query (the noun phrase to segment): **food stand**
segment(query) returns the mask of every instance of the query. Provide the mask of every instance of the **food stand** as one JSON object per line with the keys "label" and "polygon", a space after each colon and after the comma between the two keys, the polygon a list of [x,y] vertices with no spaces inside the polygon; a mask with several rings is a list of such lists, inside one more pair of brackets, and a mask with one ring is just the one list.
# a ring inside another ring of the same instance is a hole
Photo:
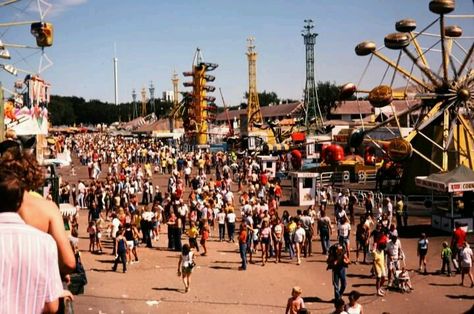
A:
{"label": "food stand", "polygon": [[[467,193],[474,191],[474,171],[462,165],[449,172],[437,173],[422,177],[415,177],[416,185],[434,191],[445,193],[449,194],[449,199],[448,203],[444,203],[438,202],[433,204],[432,211],[432,227],[438,229],[445,231],[450,232],[454,229],[454,224],[459,223],[467,226],[468,231],[472,232],[474,226],[472,198],[466,203],[461,201],[460,197]],[[455,198],[459,198],[459,200],[455,202]]]}

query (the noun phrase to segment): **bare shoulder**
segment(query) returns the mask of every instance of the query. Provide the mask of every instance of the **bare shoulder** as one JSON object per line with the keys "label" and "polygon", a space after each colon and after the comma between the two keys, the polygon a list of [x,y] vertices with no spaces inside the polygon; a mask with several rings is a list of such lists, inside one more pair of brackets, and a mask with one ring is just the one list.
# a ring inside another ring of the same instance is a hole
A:
{"label": "bare shoulder", "polygon": [[26,223],[33,226],[38,229],[44,232],[48,232],[49,229],[52,222],[59,219],[61,221],[62,219],[57,206],[54,202],[38,197],[29,193],[24,194],[23,202],[19,210],[19,213]]}

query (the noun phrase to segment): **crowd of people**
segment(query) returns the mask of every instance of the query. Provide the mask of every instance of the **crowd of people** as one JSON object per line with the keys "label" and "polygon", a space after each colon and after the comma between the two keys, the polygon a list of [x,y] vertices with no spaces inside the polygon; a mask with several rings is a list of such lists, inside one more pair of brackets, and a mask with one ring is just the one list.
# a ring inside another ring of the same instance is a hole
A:
{"label": "crowd of people", "polygon": [[[238,244],[241,262],[239,270],[244,271],[252,264],[264,266],[269,262],[280,263],[284,259],[298,266],[318,251],[313,245],[316,238],[320,240],[322,254],[326,256],[328,269],[332,272],[335,306],[342,311],[346,306],[347,313],[362,313],[362,307],[358,305],[359,292],[351,292],[347,306],[342,300],[347,284],[347,270],[351,264],[368,264],[367,270],[374,276],[377,296],[384,296],[386,287],[407,292],[413,290],[398,229],[407,227],[407,211],[401,196],[392,198],[372,193],[356,193],[344,188],[337,189],[331,185],[321,186],[318,190],[315,203],[307,208],[291,210],[287,207],[282,209],[283,192],[280,180],[271,172],[263,169],[254,156],[204,152],[185,152],[156,140],[127,139],[100,134],[81,134],[62,138],[57,151],[67,150],[75,154],[82,165],[88,168],[88,180],[81,178],[76,182],[62,181],[59,191],[61,203],[71,203],[79,209],[88,211],[89,252],[96,254],[105,254],[104,239],[112,242],[113,272],[121,262],[123,272],[127,272],[128,265],[139,262],[139,245],[151,248],[162,242],[166,233],[167,249],[179,252],[178,274],[183,280],[185,292],[189,291],[196,255],[210,255],[208,240]],[[68,272],[75,268],[76,257],[74,247],[64,234],[64,226],[70,225],[72,236],[77,238],[77,220],[64,221],[59,213],[53,217],[45,216],[44,221],[30,219],[36,213],[29,209],[53,206],[51,201],[31,197],[29,192],[38,189],[42,178],[32,170],[33,161],[25,158],[20,146],[5,149],[0,162],[0,171],[18,170],[19,190],[25,195],[19,204],[6,208],[7,212],[18,212],[24,221],[41,230],[49,232],[55,240],[59,257],[58,268],[66,281]],[[462,285],[467,274],[474,286],[471,270],[472,264],[472,251],[467,242],[466,233],[460,226],[456,226],[451,244],[444,243],[441,254],[440,270],[451,275],[451,263],[462,276]],[[420,273],[427,273],[429,239],[422,233],[417,245]],[[304,302],[297,298],[302,292],[296,286],[288,303],[287,312],[294,313],[297,308],[304,308]],[[154,183],[158,176],[167,178],[166,184],[160,186]],[[277,166],[285,169],[288,159],[281,156]],[[8,173],[1,179],[11,185],[14,175]],[[356,208],[361,214],[356,224]],[[55,296],[69,295],[57,292]]]}

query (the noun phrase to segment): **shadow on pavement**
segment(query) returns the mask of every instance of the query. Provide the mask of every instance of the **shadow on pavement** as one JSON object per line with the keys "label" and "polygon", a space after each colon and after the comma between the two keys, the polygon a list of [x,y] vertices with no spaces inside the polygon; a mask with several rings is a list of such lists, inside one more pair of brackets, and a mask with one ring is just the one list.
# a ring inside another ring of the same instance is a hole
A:
{"label": "shadow on pavement", "polygon": [[155,287],[151,289],[158,291],[166,291],[181,292],[182,294],[183,290],[177,288],[163,287],[158,288]]}
{"label": "shadow on pavement", "polygon": [[221,261],[217,260],[212,263],[216,263],[231,264],[241,264],[241,261]]}
{"label": "shadow on pavement", "polygon": [[90,270],[90,271],[101,272],[115,272],[111,269],[101,269],[93,268],[91,269]]}
{"label": "shadow on pavement", "polygon": [[108,259],[106,260],[97,260],[97,262],[104,263],[112,264],[114,263],[114,259]]}
{"label": "shadow on pavement", "polygon": [[370,283],[369,285],[369,283],[357,284],[353,284],[352,287],[362,287],[364,286],[371,287],[375,286],[375,281],[374,279],[374,283]]}
{"label": "shadow on pavement", "polygon": [[[474,300],[474,295],[446,295],[446,297],[453,299],[461,299]],[[470,313],[472,313],[471,311]]]}
{"label": "shadow on pavement", "polygon": [[454,286],[452,287],[456,286],[460,286],[459,285],[458,283],[446,283],[448,284],[441,283],[429,283],[429,285],[434,286],[443,286],[447,287]]}
{"label": "shadow on pavement", "polygon": [[333,300],[322,300],[321,298],[317,297],[303,297],[304,302],[311,303],[328,303],[330,304],[334,302]]}
{"label": "shadow on pavement", "polygon": [[347,274],[346,276],[350,278],[356,278],[367,279],[371,279],[372,277],[371,275],[359,274]]}
{"label": "shadow on pavement", "polygon": [[231,270],[233,269],[232,267],[224,266],[210,266],[208,267],[214,269],[218,270],[223,269],[227,270]]}

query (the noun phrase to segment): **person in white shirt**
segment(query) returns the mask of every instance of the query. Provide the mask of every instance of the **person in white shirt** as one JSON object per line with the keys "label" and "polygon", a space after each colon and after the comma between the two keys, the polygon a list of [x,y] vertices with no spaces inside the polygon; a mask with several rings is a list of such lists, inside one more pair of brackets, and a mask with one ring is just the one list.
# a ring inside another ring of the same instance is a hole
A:
{"label": "person in white shirt", "polygon": [[398,238],[397,236],[392,236],[390,240],[387,244],[386,250],[387,254],[387,258],[388,280],[388,285],[390,286],[391,285],[391,281],[392,275],[395,275],[395,271],[400,270],[400,262],[403,258],[403,254],[401,242]]}
{"label": "person in white shirt", "polygon": [[348,257],[349,257],[350,247],[350,236],[351,226],[346,216],[342,216],[341,222],[338,226],[338,238],[339,242],[344,248]]}
{"label": "person in white shirt", "polygon": [[296,250],[297,261],[297,265],[301,265],[301,252],[306,239],[306,232],[302,225],[303,225],[301,220],[298,220],[297,225],[297,229],[295,230],[294,239],[295,246]]}
{"label": "person in white shirt", "polygon": [[465,285],[464,284],[464,278],[467,273],[471,281],[471,288],[473,288],[474,286],[474,282],[472,272],[471,270],[472,268],[473,252],[469,245],[469,244],[466,240],[463,245],[463,248],[460,253],[461,267],[461,286]]}
{"label": "person in white shirt", "polygon": [[236,216],[232,208],[231,208],[227,214],[226,218],[227,220],[227,224],[229,241],[235,242],[234,238],[235,224],[236,220]]}
{"label": "person in white shirt", "polygon": [[112,215],[111,230],[111,236],[113,240],[113,244],[114,243],[112,255],[115,255],[116,253],[116,248],[115,244],[116,242],[115,240],[117,236],[117,233],[121,224],[120,220],[118,219],[116,214],[114,212]]}

